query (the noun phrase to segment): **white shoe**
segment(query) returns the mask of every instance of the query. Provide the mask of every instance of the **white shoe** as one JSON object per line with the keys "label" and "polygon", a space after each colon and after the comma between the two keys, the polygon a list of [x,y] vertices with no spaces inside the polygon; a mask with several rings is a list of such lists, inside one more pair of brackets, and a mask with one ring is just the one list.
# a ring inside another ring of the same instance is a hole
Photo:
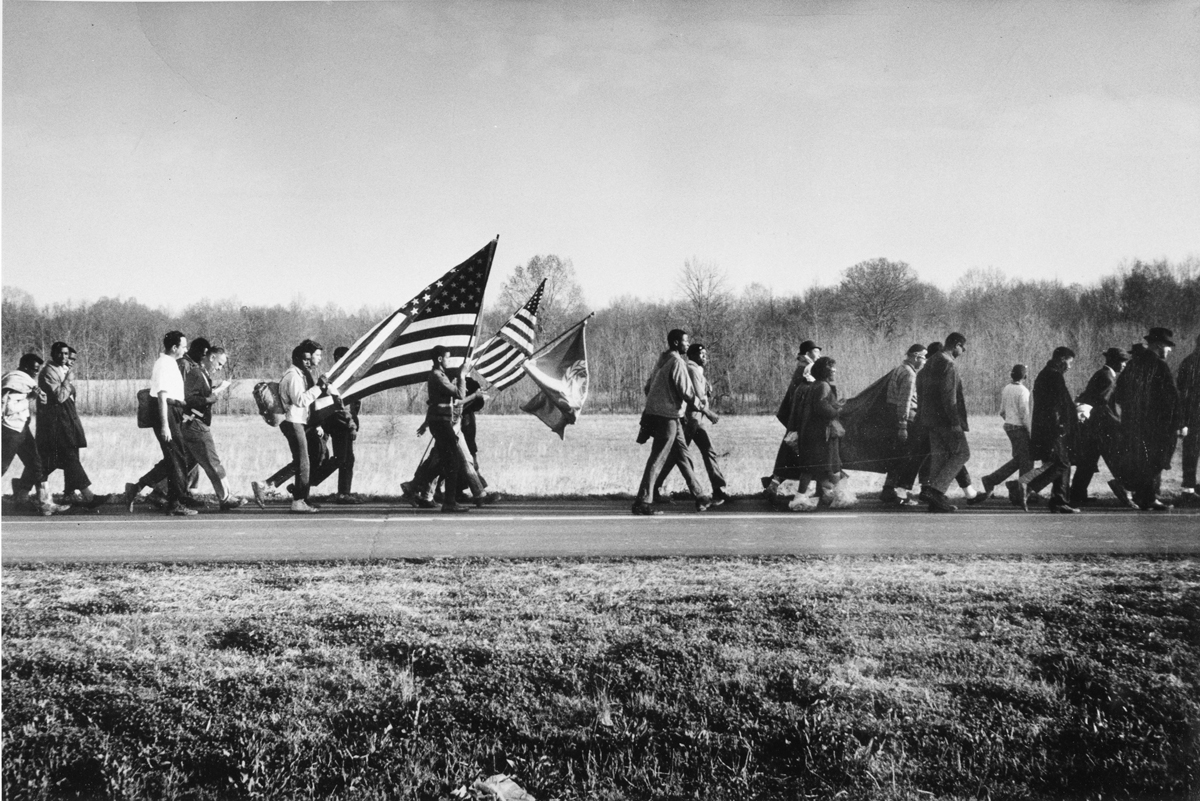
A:
{"label": "white shoe", "polygon": [[293,500],[290,507],[290,511],[294,513],[316,513],[318,509],[311,507],[303,500]]}

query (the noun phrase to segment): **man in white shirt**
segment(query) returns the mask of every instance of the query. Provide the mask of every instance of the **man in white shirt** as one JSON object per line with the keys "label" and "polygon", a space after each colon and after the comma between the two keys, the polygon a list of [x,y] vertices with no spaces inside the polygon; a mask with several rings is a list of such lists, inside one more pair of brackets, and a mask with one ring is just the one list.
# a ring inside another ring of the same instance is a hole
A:
{"label": "man in white shirt", "polygon": [[126,500],[130,502],[130,487],[134,498],[141,487],[152,486],[165,472],[168,498],[166,514],[170,516],[189,516],[197,514],[188,484],[188,463],[181,429],[184,409],[184,379],[178,362],[187,351],[188,341],[183,332],[171,331],[163,337],[163,350],[153,365],[150,383],[151,402],[155,411],[154,432],[163,454],[163,459],[134,485],[126,484]]}
{"label": "man in white shirt", "polygon": [[1012,458],[996,470],[982,478],[983,491],[967,502],[973,504],[981,503],[991,495],[996,487],[1001,485],[1013,474],[1024,475],[1033,469],[1030,435],[1032,422],[1030,391],[1024,383],[1027,377],[1027,367],[1023,364],[1016,364],[1010,372],[1011,382],[1002,389],[1000,400],[1000,415],[1004,422],[1003,429],[1010,440]]}

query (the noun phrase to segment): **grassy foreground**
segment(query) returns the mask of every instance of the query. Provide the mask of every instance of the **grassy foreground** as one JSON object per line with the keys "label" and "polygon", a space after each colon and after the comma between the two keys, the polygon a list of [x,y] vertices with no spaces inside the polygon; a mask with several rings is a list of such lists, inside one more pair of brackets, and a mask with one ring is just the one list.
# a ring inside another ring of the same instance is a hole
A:
{"label": "grassy foreground", "polygon": [[6,567],[3,572],[3,789],[5,798],[470,798],[472,781],[502,771],[539,799],[610,798],[1106,798],[1185,799],[1200,793],[1200,564],[1186,558],[987,559],[946,557],[504,561],[230,566]]}

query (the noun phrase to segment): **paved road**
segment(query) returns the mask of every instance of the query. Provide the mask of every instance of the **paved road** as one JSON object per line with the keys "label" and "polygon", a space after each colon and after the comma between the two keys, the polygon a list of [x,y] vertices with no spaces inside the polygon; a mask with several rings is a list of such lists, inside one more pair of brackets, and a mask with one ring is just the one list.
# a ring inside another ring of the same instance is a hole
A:
{"label": "paved road", "polygon": [[168,518],[141,508],[131,516],[115,505],[94,514],[43,518],[4,511],[0,552],[3,562],[153,562],[376,559],[448,557],[587,557],[824,554],[896,554],[963,553],[971,554],[1102,553],[1200,554],[1200,509],[1193,507],[1162,513],[1142,513],[1101,506],[1073,516],[1052,515],[1041,509],[1025,513],[995,501],[948,516],[887,508],[869,500],[854,509],[813,513],[775,513],[755,499],[701,515],[682,503],[671,507],[660,517],[638,519],[629,514],[629,501],[591,499],[582,501],[546,500],[516,501],[462,515],[443,515],[434,510],[415,510],[396,503],[374,503],[353,507],[327,507],[314,516],[289,515],[282,503],[260,510],[255,507],[224,513],[209,510],[187,519]]}

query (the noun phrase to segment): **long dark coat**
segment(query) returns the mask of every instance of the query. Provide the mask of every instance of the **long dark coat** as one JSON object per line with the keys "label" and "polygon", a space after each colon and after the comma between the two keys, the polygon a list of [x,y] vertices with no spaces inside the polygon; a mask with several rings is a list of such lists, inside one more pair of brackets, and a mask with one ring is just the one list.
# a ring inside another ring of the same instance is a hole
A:
{"label": "long dark coat", "polygon": [[45,394],[45,401],[39,400],[37,407],[37,427],[35,439],[44,470],[47,474],[61,468],[73,460],[63,458],[63,454],[69,451],[75,452],[87,446],[86,436],[75,406],[75,389],[72,382],[59,380],[59,369],[47,364],[39,375],[39,387]]}
{"label": "long dark coat", "polygon": [[1161,470],[1168,469],[1176,446],[1177,430],[1180,426],[1182,410],[1178,392],[1167,362],[1147,347],[1137,351],[1119,376],[1110,402],[1119,419],[1116,441],[1120,478],[1130,487],[1152,482]]}
{"label": "long dark coat", "polygon": [[1110,465],[1114,464],[1115,444],[1119,422],[1109,403],[1115,387],[1116,378],[1107,366],[1099,369],[1091,376],[1085,389],[1075,398],[1076,404],[1088,404],[1092,409],[1087,420],[1080,424],[1077,431],[1078,454],[1099,453]]}
{"label": "long dark coat", "polygon": [[1065,381],[1064,372],[1052,361],[1046,365],[1034,381],[1031,433],[1031,454],[1033,458],[1067,465],[1071,464],[1071,451],[1075,440],[1077,424],[1077,414],[1074,401]]}
{"label": "long dark coat", "polygon": [[803,394],[799,418],[798,435],[798,461],[805,471],[815,476],[838,475],[842,469],[840,454],[840,437],[832,436],[830,430],[831,423],[838,420],[842,405],[838,398],[836,386],[826,381],[817,381]]}

